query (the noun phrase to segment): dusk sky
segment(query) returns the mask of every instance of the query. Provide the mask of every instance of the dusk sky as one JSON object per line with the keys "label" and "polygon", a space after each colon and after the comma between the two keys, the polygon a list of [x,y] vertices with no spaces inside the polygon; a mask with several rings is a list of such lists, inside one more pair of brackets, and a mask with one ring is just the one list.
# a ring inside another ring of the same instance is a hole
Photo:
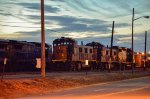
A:
{"label": "dusk sky", "polygon": [[[131,27],[132,13],[132,9],[135,8],[135,18],[143,16],[150,16],[150,0],[45,0],[45,27],[46,43],[52,44],[53,40],[60,37],[70,37],[76,39],[80,45],[81,40],[85,44],[92,41],[96,41],[100,42],[105,45],[110,45],[110,41],[112,26],[112,22],[115,21],[114,45],[127,47],[131,48]],[[34,41],[41,42],[40,13],[40,0],[0,0],[0,39],[8,39],[28,41]],[[134,30],[134,47],[135,51],[144,51],[144,32],[148,30],[148,35],[147,50],[150,51],[150,19],[141,18],[141,19],[135,21]]]}

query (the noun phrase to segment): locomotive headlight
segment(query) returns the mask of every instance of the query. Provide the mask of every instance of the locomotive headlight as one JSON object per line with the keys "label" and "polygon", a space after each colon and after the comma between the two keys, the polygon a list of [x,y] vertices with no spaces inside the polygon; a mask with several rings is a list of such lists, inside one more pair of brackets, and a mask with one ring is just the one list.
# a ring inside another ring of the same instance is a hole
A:
{"label": "locomotive headlight", "polygon": [[146,53],[142,52],[142,56],[143,55]]}

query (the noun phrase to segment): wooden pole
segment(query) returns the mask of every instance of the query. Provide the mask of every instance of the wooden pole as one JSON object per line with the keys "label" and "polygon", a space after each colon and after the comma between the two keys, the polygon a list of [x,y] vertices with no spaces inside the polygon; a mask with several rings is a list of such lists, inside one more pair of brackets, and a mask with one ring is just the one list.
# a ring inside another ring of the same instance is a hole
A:
{"label": "wooden pole", "polygon": [[42,78],[45,78],[45,28],[44,23],[45,25],[44,20],[44,0],[41,0],[41,74]]}

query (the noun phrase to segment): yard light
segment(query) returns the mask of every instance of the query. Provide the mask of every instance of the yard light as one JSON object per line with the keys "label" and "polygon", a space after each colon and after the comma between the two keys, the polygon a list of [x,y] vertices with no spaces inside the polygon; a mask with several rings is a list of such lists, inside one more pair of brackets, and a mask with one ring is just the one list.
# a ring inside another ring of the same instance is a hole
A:
{"label": "yard light", "polygon": [[133,8],[132,21],[132,44],[131,42],[132,46],[131,44],[132,50],[132,75],[134,70],[134,64],[133,66],[134,62],[134,56],[133,58],[134,54],[134,48],[133,43],[134,45],[134,40],[133,35],[134,37],[133,33],[134,35],[134,21],[139,19],[142,18],[148,18],[146,19],[150,18],[150,16],[143,16],[136,18],[134,18],[134,8]]}

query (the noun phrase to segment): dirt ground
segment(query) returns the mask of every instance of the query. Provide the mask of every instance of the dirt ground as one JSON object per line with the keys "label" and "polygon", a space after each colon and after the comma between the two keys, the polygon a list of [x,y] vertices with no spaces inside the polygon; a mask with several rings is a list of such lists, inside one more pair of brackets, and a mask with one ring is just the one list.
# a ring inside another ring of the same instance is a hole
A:
{"label": "dirt ground", "polygon": [[130,72],[123,73],[117,72],[110,72],[112,73],[104,72],[87,72],[89,73],[83,72],[60,72],[58,73],[49,73],[45,74],[47,75],[45,79],[43,79],[39,76],[36,76],[40,74],[30,74],[26,75],[26,74],[11,76],[13,75],[8,75],[5,79],[0,81],[0,99],[10,99],[18,97],[20,97],[28,95],[38,95],[55,92],[72,88],[84,86],[92,84],[114,81],[133,78],[139,77],[150,76],[150,72],[136,72],[133,74]]}

